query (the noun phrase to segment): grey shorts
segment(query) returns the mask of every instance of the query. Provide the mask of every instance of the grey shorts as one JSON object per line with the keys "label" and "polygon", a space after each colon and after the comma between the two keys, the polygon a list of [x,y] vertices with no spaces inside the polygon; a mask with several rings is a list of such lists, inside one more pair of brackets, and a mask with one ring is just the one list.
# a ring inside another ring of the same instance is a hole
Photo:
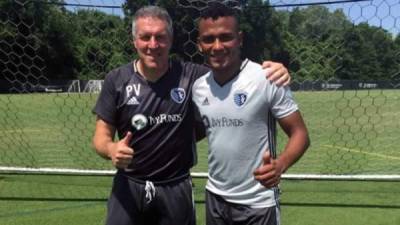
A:
{"label": "grey shorts", "polygon": [[206,221],[207,225],[239,225],[243,224],[250,225],[280,225],[280,211],[278,206],[276,206],[265,208],[252,208],[246,205],[242,205],[226,202],[223,198],[208,191],[206,191]]}
{"label": "grey shorts", "polygon": [[192,190],[192,182],[189,176],[179,180],[167,183],[159,184],[140,182],[135,181],[118,173],[114,178],[112,191],[108,202],[106,224],[111,225],[195,225],[195,211]]}

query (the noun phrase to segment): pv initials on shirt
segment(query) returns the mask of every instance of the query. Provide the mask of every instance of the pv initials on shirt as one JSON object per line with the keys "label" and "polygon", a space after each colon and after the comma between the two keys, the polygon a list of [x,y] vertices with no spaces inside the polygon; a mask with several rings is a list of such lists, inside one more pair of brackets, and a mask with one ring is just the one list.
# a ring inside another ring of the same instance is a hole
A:
{"label": "pv initials on shirt", "polygon": [[135,94],[135,96],[139,96],[140,95],[140,91],[141,85],[139,84],[133,84],[131,85],[127,85],[126,88],[126,97],[130,97],[132,92],[133,90]]}
{"label": "pv initials on shirt", "polygon": [[[130,96],[129,102],[128,100],[127,105],[136,105],[140,104],[140,103],[135,96],[137,96],[141,95],[140,94],[140,90],[141,86],[140,84],[133,84],[131,85],[127,85],[126,88],[126,97],[129,98]],[[134,96],[132,96],[132,92],[134,92]],[[130,97],[131,95],[132,97]]]}

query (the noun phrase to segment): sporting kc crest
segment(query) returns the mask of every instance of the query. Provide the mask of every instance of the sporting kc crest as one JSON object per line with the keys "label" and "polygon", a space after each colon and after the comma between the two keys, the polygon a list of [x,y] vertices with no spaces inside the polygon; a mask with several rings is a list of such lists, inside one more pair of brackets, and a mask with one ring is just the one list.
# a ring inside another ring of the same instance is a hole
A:
{"label": "sporting kc crest", "polygon": [[247,93],[243,92],[237,92],[239,93],[235,93],[234,96],[234,101],[237,106],[240,107],[244,105],[247,99]]}
{"label": "sporting kc crest", "polygon": [[173,88],[172,90],[171,88],[170,94],[171,98],[176,102],[180,104],[181,103],[183,102],[186,96],[185,91],[183,88]]}

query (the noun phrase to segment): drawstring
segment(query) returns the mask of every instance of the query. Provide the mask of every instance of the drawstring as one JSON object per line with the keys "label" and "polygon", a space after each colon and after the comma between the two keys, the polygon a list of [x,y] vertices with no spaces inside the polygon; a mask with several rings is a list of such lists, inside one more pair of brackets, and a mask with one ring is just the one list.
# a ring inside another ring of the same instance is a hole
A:
{"label": "drawstring", "polygon": [[153,182],[149,181],[146,181],[145,187],[147,203],[150,203],[155,196],[156,192]]}

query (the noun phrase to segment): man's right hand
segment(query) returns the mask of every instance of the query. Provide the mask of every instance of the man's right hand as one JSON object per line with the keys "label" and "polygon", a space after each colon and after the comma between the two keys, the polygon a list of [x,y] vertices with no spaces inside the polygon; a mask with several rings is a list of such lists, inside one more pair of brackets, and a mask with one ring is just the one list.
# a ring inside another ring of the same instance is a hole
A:
{"label": "man's right hand", "polygon": [[254,175],[255,179],[259,181],[262,185],[268,188],[271,188],[276,186],[280,183],[282,172],[283,174],[283,167],[279,160],[273,159],[271,155],[269,150],[267,149],[265,153],[263,155],[263,162],[261,166],[257,168],[254,172]]}
{"label": "man's right hand", "polygon": [[129,131],[124,138],[115,143],[111,146],[109,158],[110,157],[112,161],[112,164],[117,168],[124,169],[128,167],[128,166],[131,162],[133,157],[134,151],[130,146],[130,144],[133,134]]}

